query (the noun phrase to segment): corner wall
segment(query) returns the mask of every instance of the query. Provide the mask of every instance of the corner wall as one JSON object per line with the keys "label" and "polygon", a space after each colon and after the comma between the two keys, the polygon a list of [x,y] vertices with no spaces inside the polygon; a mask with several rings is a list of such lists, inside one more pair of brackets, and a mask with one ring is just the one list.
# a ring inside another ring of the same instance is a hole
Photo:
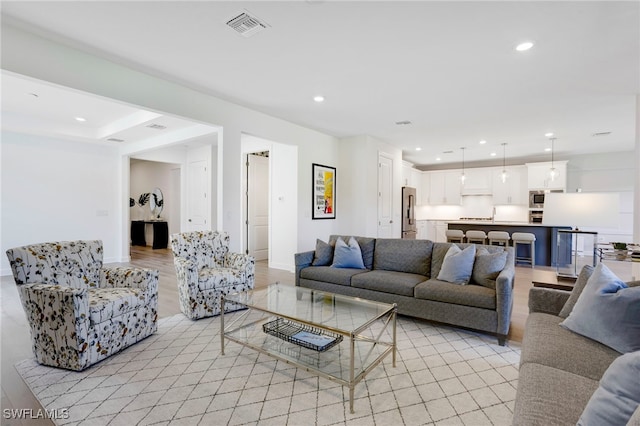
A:
{"label": "corner wall", "polygon": [[[56,240],[99,239],[103,241],[105,263],[121,261],[120,238],[120,208],[118,186],[113,181],[120,169],[120,157],[116,148],[3,131],[0,146],[2,151],[1,176],[2,187],[1,194],[2,216],[0,225],[2,232],[0,239],[2,253],[12,247]],[[6,256],[1,256],[1,275],[11,274]]]}

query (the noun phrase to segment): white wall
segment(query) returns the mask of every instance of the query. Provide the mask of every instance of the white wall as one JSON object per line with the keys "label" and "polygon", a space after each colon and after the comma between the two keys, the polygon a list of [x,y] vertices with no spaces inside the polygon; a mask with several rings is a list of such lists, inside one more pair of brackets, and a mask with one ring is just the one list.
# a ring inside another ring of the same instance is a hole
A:
{"label": "white wall", "polygon": [[[243,132],[261,136],[267,139],[298,147],[298,249],[314,244],[316,237],[326,238],[340,223],[339,212],[336,221],[312,221],[310,217],[311,177],[311,164],[315,162],[330,165],[337,163],[339,157],[338,142],[336,138],[267,115],[131,69],[67,46],[43,38],[12,26],[2,24],[2,68],[9,71],[139,106],[152,111],[160,111],[219,126],[219,143],[222,151],[216,161],[224,167],[221,178],[217,183],[217,188],[225,188],[220,197],[223,205],[217,205],[221,218],[216,228],[230,232],[233,251],[240,248],[242,232],[242,167],[241,136]],[[122,251],[126,249],[125,238],[128,224],[122,223],[119,235]],[[120,197],[127,199],[128,181],[119,185]],[[128,204],[121,208],[121,216],[127,216]],[[128,172],[122,172],[118,181],[127,180]],[[115,169],[121,168],[120,162]]]}
{"label": "white wall", "polygon": [[336,176],[339,192],[337,193],[336,214],[344,217],[337,231],[342,234],[367,236],[376,237],[378,232],[378,168],[379,154],[383,153],[393,159],[393,178],[392,211],[394,223],[392,232],[394,236],[399,238],[401,234],[401,221],[402,151],[396,148],[369,136],[357,136],[340,140],[340,161]]}
{"label": "white wall", "polygon": [[615,152],[607,153],[573,156],[567,164],[567,192],[575,192],[579,189],[583,192],[614,192],[620,194],[620,204],[611,208],[612,214],[617,214],[619,219],[619,225],[617,229],[607,228],[584,228],[588,230],[598,231],[600,242],[609,242],[616,241],[633,242],[634,202],[635,170],[638,166],[635,161],[633,152]]}
{"label": "white wall", "polygon": [[[119,193],[120,158],[116,148],[8,132],[2,132],[1,192],[2,208],[1,237],[2,253],[12,247],[48,241],[86,239],[99,239],[103,241],[105,262],[119,261],[121,257],[119,242],[122,217],[120,213],[123,202]],[[8,262],[4,254],[1,258],[1,275],[10,274]]]}

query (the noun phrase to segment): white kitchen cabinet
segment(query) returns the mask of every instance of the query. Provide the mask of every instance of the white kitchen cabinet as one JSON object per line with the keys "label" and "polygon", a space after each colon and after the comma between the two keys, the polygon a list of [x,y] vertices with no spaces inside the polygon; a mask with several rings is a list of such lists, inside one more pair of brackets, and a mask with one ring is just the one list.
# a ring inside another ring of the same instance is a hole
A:
{"label": "white kitchen cabinet", "polygon": [[429,205],[461,205],[461,179],[460,181],[461,171],[435,171],[429,172],[430,178]]}
{"label": "white kitchen cabinet", "polygon": [[492,185],[493,181],[492,176],[492,168],[488,168],[474,168],[465,170],[465,181],[461,188],[462,195],[490,195],[492,192]]}
{"label": "white kitchen cabinet", "polygon": [[416,205],[423,205],[423,198],[422,175],[422,171],[415,169],[411,169],[410,176],[411,177],[409,186],[416,188]]}
{"label": "white kitchen cabinet", "polygon": [[526,166],[510,166],[505,169],[507,173],[507,178],[506,182],[502,183],[502,168],[493,169],[493,184],[492,189],[494,205],[528,205],[527,172]]}
{"label": "white kitchen cabinet", "polygon": [[416,238],[419,239],[429,239],[428,234],[429,236],[428,227],[428,221],[424,220],[418,220],[416,221],[417,225],[417,233]]}
{"label": "white kitchen cabinet", "polygon": [[404,162],[402,164],[402,186],[412,186],[411,183],[411,172],[413,168],[413,167],[410,163]]}
{"label": "white kitchen cabinet", "polygon": [[420,177],[421,179],[421,186],[420,184],[421,192],[420,200],[417,205],[428,205],[430,196],[430,183],[431,181],[429,172],[422,172]]}
{"label": "white kitchen cabinet", "polygon": [[426,220],[426,239],[436,242],[446,242],[446,238],[447,222],[442,220]]}
{"label": "white kitchen cabinet", "polygon": [[528,189],[543,189],[566,190],[567,172],[567,161],[554,161],[554,166],[557,174],[553,181],[550,176],[551,162],[537,163],[527,163],[527,185]]}

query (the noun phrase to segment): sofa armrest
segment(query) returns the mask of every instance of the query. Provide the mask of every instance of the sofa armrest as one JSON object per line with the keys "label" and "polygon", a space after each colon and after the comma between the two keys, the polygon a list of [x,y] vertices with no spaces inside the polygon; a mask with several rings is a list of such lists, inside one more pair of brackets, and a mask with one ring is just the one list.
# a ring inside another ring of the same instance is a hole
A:
{"label": "sofa armrest", "polygon": [[198,291],[198,268],[196,262],[179,256],[174,256],[174,263],[176,271],[176,276],[178,288],[180,292],[184,292],[188,297],[191,296],[195,297]]}
{"label": "sofa armrest", "polygon": [[545,313],[554,315],[558,315],[568,299],[571,293],[570,291],[561,290],[538,287],[532,287],[529,292],[529,300],[528,304],[530,313]]}
{"label": "sofa armrest", "polygon": [[515,267],[513,262],[509,262],[509,257],[505,267],[500,273],[496,279],[496,300],[497,322],[497,334],[504,335],[508,335],[511,320],[511,316],[513,304],[513,291],[515,276]]}
{"label": "sofa armrest", "polygon": [[75,370],[81,370],[87,366],[89,361],[89,301],[88,290],[56,285],[44,284],[25,284],[18,286],[20,296],[31,330],[34,355],[39,362]]}
{"label": "sofa armrest", "polygon": [[253,289],[255,284],[255,258],[249,255],[237,253],[226,253],[224,257],[223,263],[223,267],[230,268],[243,271],[245,275],[246,283],[249,289]]}
{"label": "sofa armrest", "polygon": [[315,251],[306,251],[308,252],[297,253],[294,255],[295,259],[295,269],[296,267],[295,276],[295,286],[299,286],[300,271],[304,268],[311,266],[314,258]]}

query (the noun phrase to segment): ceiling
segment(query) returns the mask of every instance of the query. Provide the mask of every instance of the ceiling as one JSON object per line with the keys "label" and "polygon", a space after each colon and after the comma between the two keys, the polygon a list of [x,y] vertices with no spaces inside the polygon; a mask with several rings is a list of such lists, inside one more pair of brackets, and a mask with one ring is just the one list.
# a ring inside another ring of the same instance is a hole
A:
{"label": "ceiling", "polygon": [[205,135],[209,135],[218,131],[215,127],[201,124],[188,120],[142,109],[109,99],[9,73],[2,72],[2,129],[11,131],[69,139],[84,142],[104,144],[131,144],[152,139],[168,143],[190,143]]}
{"label": "ceiling", "polygon": [[[554,132],[556,158],[566,158],[577,154],[633,150],[635,145],[636,95],[640,94],[640,2],[568,2],[448,2],[422,1],[352,2],[307,0],[294,2],[154,2],[2,2],[3,20],[137,69],[289,121],[339,137],[369,135],[401,148],[405,159],[428,169],[461,163],[462,147],[468,164],[500,164],[504,142],[508,162],[550,160],[544,149],[550,145],[545,133]],[[268,28],[246,39],[224,23],[244,10],[267,22]],[[535,46],[526,52],[515,51],[516,44],[531,40]],[[317,94],[326,97],[322,104],[312,101]],[[3,80],[3,109],[7,94]],[[411,121],[409,125],[396,125],[401,121]],[[605,137],[592,135],[611,131]]]}

